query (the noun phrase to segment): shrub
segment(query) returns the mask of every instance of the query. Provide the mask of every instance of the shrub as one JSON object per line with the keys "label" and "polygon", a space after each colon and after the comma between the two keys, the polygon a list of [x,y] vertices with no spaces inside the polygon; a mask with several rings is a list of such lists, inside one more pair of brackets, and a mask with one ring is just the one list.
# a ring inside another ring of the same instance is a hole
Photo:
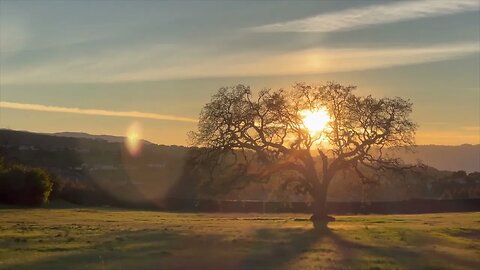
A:
{"label": "shrub", "polygon": [[3,165],[0,168],[0,203],[15,204],[33,206],[37,206],[47,202],[50,194],[52,190],[53,184],[48,175],[44,170],[37,168],[31,168],[15,165],[10,167]]}

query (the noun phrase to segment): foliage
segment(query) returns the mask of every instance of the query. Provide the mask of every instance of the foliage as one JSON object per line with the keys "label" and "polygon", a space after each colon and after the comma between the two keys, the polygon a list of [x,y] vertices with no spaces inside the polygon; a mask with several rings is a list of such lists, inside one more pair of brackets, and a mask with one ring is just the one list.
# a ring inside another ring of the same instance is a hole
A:
{"label": "foliage", "polygon": [[44,170],[37,168],[29,168],[18,165],[10,166],[10,167],[3,164],[0,168],[0,202],[3,203],[24,205],[33,206],[37,206],[47,202],[51,191],[52,191],[53,184],[48,174]]}

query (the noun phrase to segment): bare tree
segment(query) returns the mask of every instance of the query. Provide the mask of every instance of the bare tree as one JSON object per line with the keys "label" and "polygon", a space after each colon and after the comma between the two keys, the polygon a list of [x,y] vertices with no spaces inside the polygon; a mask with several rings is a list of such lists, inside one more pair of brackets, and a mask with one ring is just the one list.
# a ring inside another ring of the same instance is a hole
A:
{"label": "bare tree", "polygon": [[[403,166],[400,160],[383,154],[382,150],[388,147],[413,146],[416,125],[410,118],[412,103],[400,98],[383,98],[379,99],[369,96],[364,97],[353,95],[354,86],[344,86],[331,82],[324,85],[317,86],[298,83],[290,90],[277,90],[265,89],[254,95],[248,86],[241,85],[221,88],[204,107],[200,115],[197,131],[191,133],[192,143],[203,149],[202,153],[203,160],[208,160],[216,164],[212,168],[228,167],[240,177],[228,177],[227,186],[243,187],[251,181],[267,181],[277,175],[282,174],[283,185],[292,187],[296,192],[309,194],[313,199],[313,214],[311,219],[316,228],[324,228],[328,222],[334,219],[327,215],[326,203],[328,188],[335,175],[344,170],[351,170],[357,173],[361,180],[366,183],[374,180],[371,174],[366,174],[365,169],[375,170],[399,169]],[[327,111],[330,119],[323,129],[312,132],[305,123],[305,113],[321,111]],[[212,169],[212,176],[222,177],[222,173],[215,174]]]}

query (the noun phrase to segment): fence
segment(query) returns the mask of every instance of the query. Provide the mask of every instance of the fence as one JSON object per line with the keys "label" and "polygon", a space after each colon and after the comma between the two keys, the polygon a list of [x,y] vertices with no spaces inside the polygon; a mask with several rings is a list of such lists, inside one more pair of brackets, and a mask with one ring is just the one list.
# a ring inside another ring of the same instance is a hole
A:
{"label": "fence", "polygon": [[[469,212],[480,211],[480,199],[432,200],[434,199],[412,199],[414,200],[382,202],[328,202],[327,205],[330,214],[415,214],[426,213],[449,212]],[[276,202],[248,201],[228,201],[206,200],[178,199],[173,198],[156,202],[153,207],[171,211],[208,212],[246,212],[269,213],[311,213],[311,205],[303,202],[290,202],[292,203]]]}

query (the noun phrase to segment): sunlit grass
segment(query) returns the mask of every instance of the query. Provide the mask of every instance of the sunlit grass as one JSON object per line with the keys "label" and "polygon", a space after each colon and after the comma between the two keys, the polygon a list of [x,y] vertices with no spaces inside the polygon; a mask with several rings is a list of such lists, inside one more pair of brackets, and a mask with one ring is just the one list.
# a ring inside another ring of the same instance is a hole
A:
{"label": "sunlit grass", "polygon": [[116,209],[0,209],[0,269],[192,269],[333,269],[417,269],[421,268],[442,269],[475,269],[480,263],[480,252],[479,235],[480,213],[404,215],[339,216],[331,226],[331,233],[322,235],[312,231],[308,216],[295,214],[199,214],[117,210]]}

